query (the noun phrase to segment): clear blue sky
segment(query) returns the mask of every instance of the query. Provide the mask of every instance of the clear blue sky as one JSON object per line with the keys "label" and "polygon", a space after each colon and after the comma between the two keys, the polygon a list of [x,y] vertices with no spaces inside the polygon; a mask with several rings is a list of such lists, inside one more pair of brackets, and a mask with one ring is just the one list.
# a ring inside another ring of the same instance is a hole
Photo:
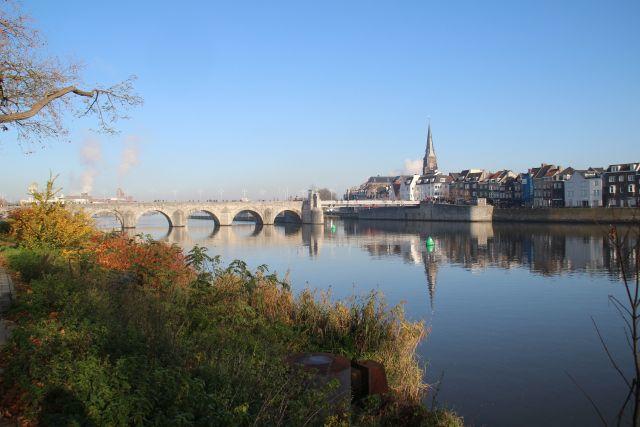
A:
{"label": "clear blue sky", "polygon": [[[577,167],[640,160],[640,1],[561,1],[445,2],[423,1],[220,2],[64,1],[23,1],[23,5],[47,39],[50,53],[83,60],[87,85],[97,82],[108,84],[136,74],[145,105],[120,124],[121,134],[114,137],[89,133],[90,122],[71,120],[69,141],[53,141],[29,156],[5,135],[0,142],[0,193],[13,198],[21,197],[30,181],[44,181],[50,169],[59,173],[66,193],[77,191],[86,168],[93,168],[95,195],[112,194],[118,185],[141,199],[215,197],[239,197],[246,188],[248,196],[258,198],[294,194],[314,184],[340,191],[373,175],[403,171],[405,160],[420,158],[424,152],[427,117],[431,117],[435,146],[441,170],[456,171],[471,167],[523,171],[544,161]],[[79,155],[87,138],[98,138],[102,155],[88,167]],[[125,147],[135,154],[129,171],[118,170]]]}

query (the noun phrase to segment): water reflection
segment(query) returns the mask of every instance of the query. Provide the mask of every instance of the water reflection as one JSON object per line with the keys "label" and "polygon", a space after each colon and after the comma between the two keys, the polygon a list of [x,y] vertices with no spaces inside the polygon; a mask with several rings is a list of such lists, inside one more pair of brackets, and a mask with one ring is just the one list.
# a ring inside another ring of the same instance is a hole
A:
{"label": "water reflection", "polygon": [[[607,240],[607,229],[601,226],[569,225],[556,226],[477,223],[429,223],[382,221],[342,221],[324,225],[303,225],[291,223],[269,226],[256,223],[239,222],[230,227],[221,227],[211,220],[189,220],[188,227],[170,229],[157,218],[148,217],[137,229],[126,230],[129,235],[149,235],[154,238],[178,245],[188,250],[195,245],[218,247],[249,246],[286,246],[299,245],[306,248],[310,258],[318,257],[326,240],[333,245],[358,245],[374,258],[387,257],[399,257],[407,263],[423,265],[429,292],[432,298],[436,287],[438,269],[441,264],[458,265],[470,270],[482,270],[492,267],[504,269],[527,268],[533,273],[548,276],[567,274],[578,272],[592,274],[608,274],[618,278],[618,270],[613,250]],[[435,244],[428,247],[424,244],[429,236]],[[111,229],[114,225],[103,222],[102,228]]]}
{"label": "water reflection", "polygon": [[[607,239],[607,229],[599,226],[577,226],[513,225],[482,223],[461,223],[339,222],[339,229],[332,229],[326,225],[308,225],[290,224],[275,226],[264,226],[260,224],[240,224],[229,227],[219,227],[212,221],[201,221],[186,228],[168,228],[149,226],[127,231],[132,234],[143,232],[165,241],[189,248],[196,244],[204,246],[254,246],[301,245],[307,248],[309,257],[317,257],[326,241],[339,245],[351,245],[355,243],[374,258],[396,256],[408,263],[423,264],[430,288],[435,287],[438,265],[445,264],[458,265],[470,270],[481,270],[491,267],[506,269],[526,267],[533,273],[549,276],[578,272],[596,274],[604,272],[617,275],[616,261]],[[435,245],[428,247],[424,244],[429,236],[433,239]]]}
{"label": "water reflection", "polygon": [[[615,256],[607,241],[607,229],[599,226],[569,225],[558,226],[469,223],[424,223],[339,221],[318,226],[285,225],[257,227],[253,224],[239,223],[230,227],[216,227],[212,220],[190,220],[187,227],[169,230],[159,219],[136,229],[189,249],[196,244],[204,246],[227,262],[237,258],[245,260],[252,268],[264,263],[281,275],[289,273],[294,292],[306,287],[331,289],[336,299],[371,290],[381,290],[391,305],[404,300],[408,318],[426,321],[432,332],[418,350],[428,362],[427,380],[436,381],[442,371],[446,379],[438,397],[459,411],[471,425],[596,425],[589,404],[566,375],[567,370],[591,393],[605,413],[614,413],[624,396],[624,389],[610,369],[593,329],[591,315],[597,320],[612,352],[624,358],[626,346],[617,315],[608,302],[608,295],[622,292]],[[433,245],[425,244],[430,236]]]}

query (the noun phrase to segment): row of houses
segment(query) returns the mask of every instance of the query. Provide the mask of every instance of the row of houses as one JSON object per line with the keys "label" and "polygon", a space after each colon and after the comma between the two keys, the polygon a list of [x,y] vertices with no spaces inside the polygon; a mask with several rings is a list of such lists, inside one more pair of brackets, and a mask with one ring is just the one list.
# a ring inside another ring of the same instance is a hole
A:
{"label": "row of houses", "polygon": [[503,207],[595,207],[599,206],[618,207],[640,207],[640,163],[612,164],[606,168],[592,167],[582,170],[550,164],[542,164],[538,167],[530,168],[526,173],[518,173],[508,170],[490,172],[480,169],[470,169],[455,173],[444,174],[430,168],[425,168],[426,173],[400,176],[372,177],[364,184],[348,191],[344,198],[351,199],[383,199],[431,201],[441,203],[470,204],[485,203]]}

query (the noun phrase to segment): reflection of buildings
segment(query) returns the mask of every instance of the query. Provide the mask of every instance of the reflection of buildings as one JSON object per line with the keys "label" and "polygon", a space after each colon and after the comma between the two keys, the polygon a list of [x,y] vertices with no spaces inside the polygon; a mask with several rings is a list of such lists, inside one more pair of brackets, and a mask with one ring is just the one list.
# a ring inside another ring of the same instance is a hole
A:
{"label": "reflection of buildings", "polygon": [[[352,224],[345,223],[346,238],[358,238],[361,246],[372,256],[398,256],[406,262],[423,264],[431,305],[434,301],[439,266],[443,264],[459,265],[470,270],[482,270],[488,268],[510,269],[525,268],[534,273],[547,276],[578,272],[593,274],[605,272],[617,278],[617,268],[612,250],[607,242],[606,230],[598,226],[470,223],[456,223],[436,222],[430,223],[382,221]],[[434,251],[429,251],[424,242],[429,235],[437,242]]]}
{"label": "reflection of buildings", "polygon": [[[431,222],[359,221],[338,221],[336,230],[328,225],[312,226],[290,224],[283,227],[269,226],[257,228],[253,225],[236,225],[229,227],[199,227],[190,224],[187,228],[175,228],[163,238],[169,242],[177,244],[188,250],[196,243],[203,246],[273,247],[278,245],[300,247],[302,256],[313,258],[321,256],[321,247],[350,246],[359,247],[373,258],[397,257],[407,264],[423,265],[430,302],[434,304],[439,271],[442,265],[455,265],[466,269],[481,271],[488,268],[509,269],[526,269],[536,274],[547,276],[578,272],[589,274],[606,273],[617,279],[618,275],[617,261],[607,241],[606,229],[598,226]],[[435,243],[431,251],[424,243],[430,235]]]}

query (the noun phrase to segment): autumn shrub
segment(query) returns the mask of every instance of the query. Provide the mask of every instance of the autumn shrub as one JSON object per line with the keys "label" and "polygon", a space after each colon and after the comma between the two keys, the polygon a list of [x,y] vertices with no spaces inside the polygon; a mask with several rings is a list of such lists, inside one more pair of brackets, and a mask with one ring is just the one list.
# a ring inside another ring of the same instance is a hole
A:
{"label": "autumn shrub", "polygon": [[8,344],[0,350],[0,366],[4,369],[0,385],[0,413],[20,414],[24,424],[61,425],[119,425],[140,424],[163,425],[278,425],[317,424],[327,404],[326,396],[335,385],[329,383],[324,389],[308,388],[310,374],[291,370],[283,361],[289,346],[279,331],[257,317],[248,316],[248,321],[262,330],[261,336],[248,330],[241,332],[220,314],[223,308],[184,298],[185,289],[175,287],[169,292],[158,294],[155,289],[129,282],[125,277],[99,267],[82,276],[69,275],[69,270],[51,270],[27,283],[28,292],[22,292],[8,316],[18,324]]}
{"label": "autumn shrub", "polygon": [[[425,333],[423,324],[406,321],[400,308],[388,309],[378,293],[335,303],[328,294],[316,295],[308,290],[295,297],[287,284],[263,266],[252,272],[242,260],[222,267],[218,257],[208,257],[204,248],[195,248],[186,258],[177,246],[114,235],[94,237],[79,256],[60,256],[43,263],[41,249],[18,248],[0,252],[12,269],[20,272],[24,282],[18,286],[18,297],[8,316],[17,326],[7,345],[0,349],[0,413],[19,415],[24,425],[119,425],[140,424],[163,425],[415,425],[460,426],[460,419],[448,412],[429,411],[417,402],[424,389],[421,369],[414,348]],[[323,387],[311,386],[310,373],[293,369],[285,361],[288,355],[304,351],[328,351],[354,358],[370,358],[384,363],[393,392],[381,403],[356,406],[352,415],[332,414],[327,397],[336,386],[334,381]]]}
{"label": "autumn shrub", "polygon": [[55,197],[59,191],[54,188],[55,178],[51,177],[47,183],[46,188],[42,193],[35,190],[30,193],[35,200],[31,205],[14,210],[9,213],[10,234],[19,246],[29,248],[47,248],[73,250],[82,247],[96,232],[92,218],[83,212],[70,212]]}
{"label": "autumn shrub", "polygon": [[185,286],[195,277],[193,270],[186,265],[184,254],[178,246],[156,241],[149,239],[143,240],[116,234],[105,234],[93,238],[90,247],[90,251],[99,266],[107,269],[131,273],[138,283],[155,289],[159,289],[174,285]]}

